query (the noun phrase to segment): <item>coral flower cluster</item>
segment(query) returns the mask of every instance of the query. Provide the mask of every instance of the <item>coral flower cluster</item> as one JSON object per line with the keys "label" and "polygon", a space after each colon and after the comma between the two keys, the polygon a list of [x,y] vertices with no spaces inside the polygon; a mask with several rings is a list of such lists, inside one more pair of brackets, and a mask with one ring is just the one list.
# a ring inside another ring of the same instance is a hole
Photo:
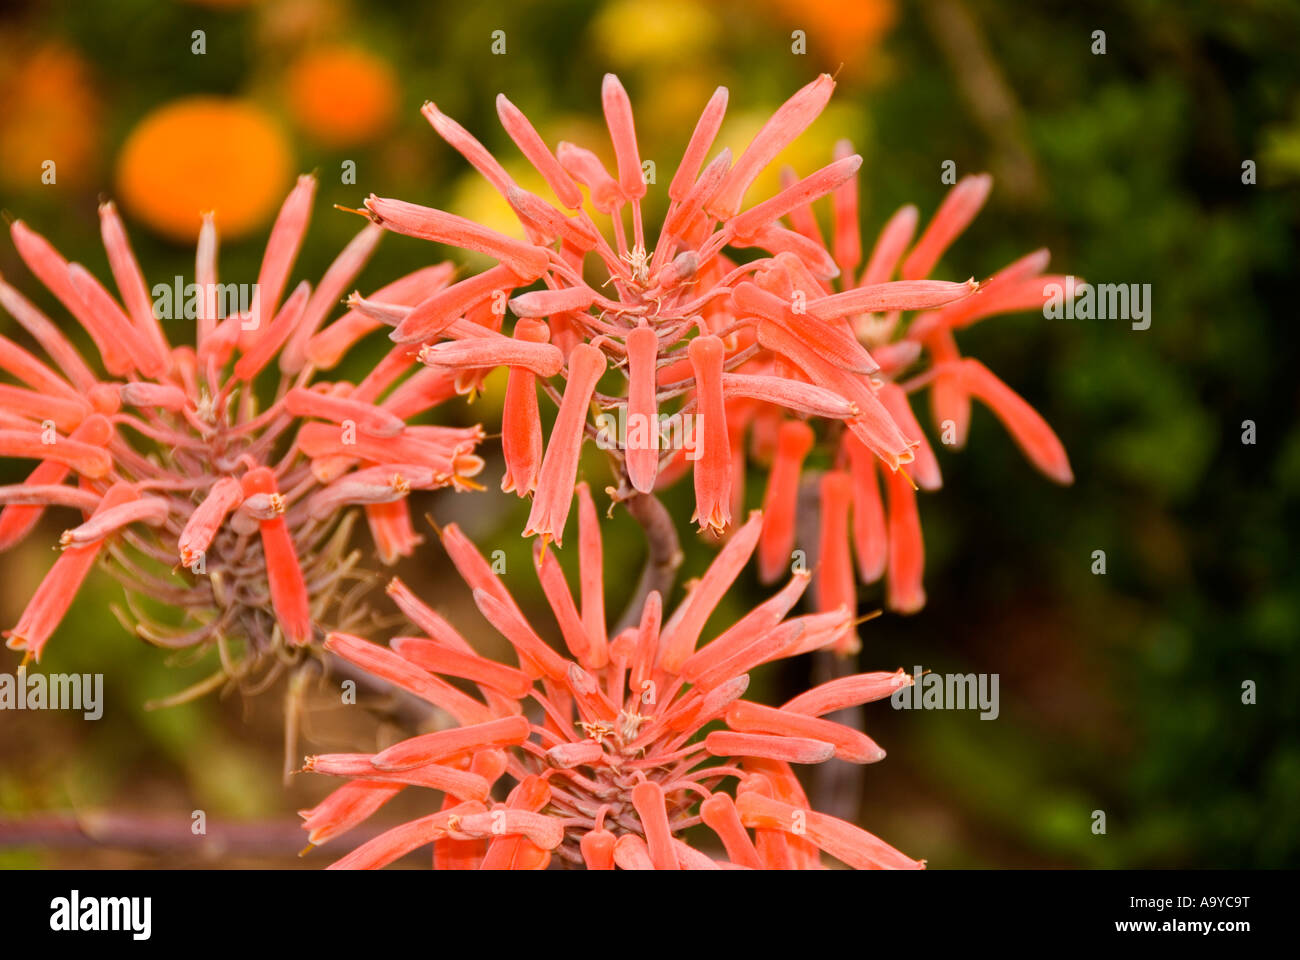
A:
{"label": "coral flower cluster", "polygon": [[[60,537],[62,552],[8,636],[8,644],[37,659],[99,554],[129,587],[129,625],[147,640],[174,649],[212,642],[242,641],[251,667],[265,653],[304,647],[319,633],[318,623],[354,624],[346,599],[357,558],[348,554],[349,506],[363,503],[382,557],[408,552],[415,539],[403,499],[411,489],[467,484],[483,463],[473,454],[480,430],[408,425],[406,420],[455,392],[436,378],[409,379],[392,390],[394,379],[416,362],[392,361],[359,384],[314,382],[309,352],[326,317],[361,269],[383,233],[373,226],[359,232],[313,289],[305,280],[285,294],[311,210],[316,181],[303,176],[287,198],[274,225],[255,286],[217,283],[217,230],[211,214],[202,221],[194,285],[148,287],[112,203],[100,207],[102,234],[120,301],[83,266],[65,261],[49,243],[19,220],[12,225],[12,238],[22,260],[84,329],[104,367],[99,372],[58,326],[8,284],[0,280],[0,302],[45,354],[43,359],[9,338],[0,338],[0,369],[15,382],[0,385],[0,456],[38,462],[22,483],[0,487],[0,548],[10,548],[31,533],[47,508],[67,508],[83,516]],[[182,316],[195,321],[195,344],[172,345],[162,321]],[[434,268],[397,283],[423,293],[445,282],[450,269]],[[161,622],[143,608],[142,597],[181,613]]]}
{"label": "coral flower cluster", "polygon": [[[746,446],[771,467],[761,559],[763,579],[773,580],[792,563],[802,462],[816,446],[828,453],[834,468],[820,479],[824,537],[817,603],[825,611],[854,601],[856,580],[874,581],[889,569],[887,605],[909,613],[923,605],[923,552],[914,490],[939,487],[939,466],[906,395],[928,385],[945,442],[960,447],[966,435],[972,396],[990,405],[1041,469],[1063,483],[1071,477],[1064,450],[1042,419],[980,363],[959,357],[952,332],[986,316],[1043,305],[1047,251],[1030,254],[982,284],[928,279],[941,257],[982,206],[991,184],[987,176],[968,177],[955,188],[916,242],[917,210],[906,206],[888,223],[861,274],[856,175],[862,159],[842,142],[830,164],[802,179],[787,171],[780,192],[741,210],[756,178],[823,111],[835,84],[823,74],[780,106],[737,158],[725,147],[709,159],[729,98],[721,87],[705,107],[667,190],[667,210],[653,238],[646,229],[642,210],[649,188],[627,95],[617,78],[607,75],[601,100],[617,167],[609,172],[594,152],[562,141],[553,152],[518,108],[502,95],[496,105],[505,130],[554,195],[549,200],[523,189],[479,141],[430,103],[423,108],[428,121],[510,202],[525,239],[512,238],[439,210],[371,195],[365,211],[386,229],[487,254],[500,262],[407,309],[370,301],[356,308],[393,328],[392,340],[421,344],[421,361],[477,377],[495,366],[510,368],[501,438],[507,467],[501,486],[534,499],[524,534],[562,542],[583,439],[609,440],[618,499],[655,491],[692,469],[700,527],[722,534],[743,510]],[[536,395],[539,383],[558,406],[545,441]],[[827,244],[810,204],[830,197],[833,237]],[[501,333],[506,304],[517,319],[509,336]],[[605,374],[613,368],[622,376],[611,388]]]}
{"label": "coral flower cluster", "polygon": [[[913,461],[903,470],[890,470],[853,431],[827,430],[824,440],[835,452],[833,469],[817,478],[821,505],[819,607],[855,606],[855,574],[869,584],[888,572],[887,605],[907,614],[924,606],[924,553],[915,489],[937,490],[942,482],[938,459],[913,410],[911,396],[928,388],[933,424],[943,444],[958,449],[966,443],[973,399],[981,400],[1000,419],[1031,462],[1053,481],[1067,485],[1074,479],[1064,447],[1043,418],[977,359],[961,357],[953,334],[980,320],[1014,311],[1041,310],[1053,285],[1063,284],[1065,278],[1044,274],[1050,254],[1043,248],[1021,258],[984,281],[976,294],[934,309],[915,312],[873,309],[849,317],[849,328],[880,365],[871,375],[871,388],[914,449]],[[863,266],[856,182],[848,179],[830,196],[831,243],[827,243],[810,204],[791,211],[790,222],[799,235],[827,252],[839,269],[838,280],[815,287],[808,297],[853,296],[856,291],[878,289],[896,276],[905,284],[928,278],[945,252],[974,219],[988,197],[992,183],[988,175],[968,175],[950,190],[925,230],[917,238],[918,210],[905,205],[886,223]],[[768,407],[755,415],[753,439],[762,459],[772,464],[763,504],[768,518],[760,550],[760,577],[770,583],[787,567],[794,542],[801,467],[819,439],[810,422]],[[836,156],[850,156],[849,144],[840,142]],[[785,183],[794,184],[796,175],[785,170]]]}
{"label": "coral flower cluster", "polygon": [[[829,681],[775,708],[745,698],[751,672],[766,663],[832,647],[856,629],[848,610],[790,616],[810,578],[803,573],[721,633],[701,643],[707,621],[756,549],[763,518],[757,511],[736,532],[675,611],[666,612],[658,592],[649,593],[638,623],[610,637],[604,616],[603,548],[594,504],[585,483],[578,486],[580,590],[576,601],[553,553],[534,543],[534,566],[566,646],[567,657],[544,642],[476,547],[453,525],[443,531],[443,543],[488,623],[515,649],[517,666],[481,656],[455,628],[395,579],[389,592],[421,634],[394,638],[386,648],[340,632],[327,637],[326,649],[438,707],[454,725],[408,738],[374,754],[325,754],[308,758],[305,769],[349,780],[302,816],[313,845],[343,836],[407,787],[430,789],[443,797],[436,811],[383,832],[335,862],[335,868],[378,868],[432,842],[434,866],[450,869],[500,868],[545,869],[554,859],[595,869],[816,868],[823,854],[857,868],[915,868],[923,865],[853,824],[811,810],[792,766],[838,759],[854,763],[878,762],[885,752],[865,734],[824,718],[826,713],[889,696],[912,679],[902,672],[864,673]],[[503,777],[514,784],[499,802],[492,799],[493,786]],[[451,684],[466,681],[474,696]]]}
{"label": "coral flower cluster", "polygon": [[[1041,307],[1051,286],[1047,251],[1034,251],[983,281],[934,279],[941,259],[978,213],[992,186],[984,174],[958,181],[920,235],[917,208],[899,210],[863,258],[856,179],[862,160],[842,141],[829,164],[803,178],[787,169],[775,194],[745,205],[758,177],[824,111],[835,82],[822,74],[781,105],[739,154],[714,149],[728,103],[725,87],[710,98],[665,189],[640,151],[628,94],[611,74],[600,91],[614,165],[574,143],[549,144],[504,95],[496,103],[504,129],[550,194],[527,191],[475,137],[429,102],[424,117],[510,204],[522,238],[440,210],[370,195],[366,224],[315,285],[290,281],[314,200],[315,180],[302,176],[279,211],[255,284],[218,283],[216,219],[202,217],[192,291],[147,285],[113,204],[100,207],[102,234],[117,295],[20,221],[11,226],[19,257],[81,328],[70,334],[0,278],[0,303],[39,350],[0,336],[0,457],[35,462],[22,482],[0,487],[0,551],[23,541],[51,508],[80,514],[59,540],[61,552],[11,631],[7,644],[37,660],[98,558],[127,585],[126,624],[147,641],[172,649],[217,647],[223,668],[200,688],[270,678],[308,653],[424,700],[435,725],[377,752],[309,756],[305,769],[347,781],[302,815],[313,845],[340,839],[409,787],[432,791],[431,813],[379,833],[333,865],[379,868],[431,843],[436,868],[545,868],[553,863],[610,869],[818,868],[914,868],[924,866],[857,826],[813,810],[794,770],[803,764],[879,762],[885,753],[870,737],[826,715],[888,697],[913,680],[901,671],[842,675],[775,707],[746,697],[754,670],[809,653],[857,654],[858,583],[886,578],[886,605],[904,613],[924,606],[924,553],[916,492],[941,486],[940,463],[912,405],[923,390],[942,446],[964,445],[975,399],[992,409],[1034,465],[1060,484],[1073,479],[1063,446],[1042,418],[979,361],[960,354],[955,334],[989,316]],[[411,490],[476,488],[484,428],[413,424],[413,418],[482,384],[505,367],[502,489],[529,499],[534,572],[555,621],[539,631],[477,548],[455,524],[438,534],[485,620],[515,653],[513,664],[486,655],[397,578],[387,593],[416,630],[382,645],[366,640],[368,575],[351,545],[355,519],[366,518],[377,560],[391,564],[419,544],[407,504]],[[579,464],[588,440],[610,455],[611,495],[645,526],[651,555],[627,615],[608,626],[601,522]],[[445,244],[497,262],[460,278],[450,263],[431,264],[364,296],[352,285],[386,230]],[[670,609],[680,551],[674,523],[655,493],[691,475],[697,524],[723,542],[711,565]],[[777,592],[719,632],[714,615],[750,561]],[[357,382],[322,379],[360,340],[385,329],[393,345]],[[549,544],[561,545],[577,499],[577,594]],[[745,513],[748,461],[767,467],[761,509]],[[174,344],[165,323],[193,319],[193,343]],[[815,498],[821,507],[812,543],[800,513]],[[810,567],[791,562],[801,547],[816,557]],[[539,394],[556,407],[544,422]]]}

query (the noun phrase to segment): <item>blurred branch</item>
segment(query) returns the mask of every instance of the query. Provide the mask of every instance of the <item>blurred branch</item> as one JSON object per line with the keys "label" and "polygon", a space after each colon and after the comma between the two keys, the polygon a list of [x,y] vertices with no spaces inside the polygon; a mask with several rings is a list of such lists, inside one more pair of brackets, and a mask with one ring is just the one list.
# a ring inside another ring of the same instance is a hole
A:
{"label": "blurred branch", "polygon": [[976,120],[990,142],[995,154],[995,175],[1008,196],[1023,202],[1038,202],[1044,194],[1040,174],[1025,132],[1023,112],[992,53],[978,24],[962,0],[923,0],[921,7],[930,30],[956,78],[958,85]]}
{"label": "blurred branch", "polygon": [[[180,855],[215,861],[223,857],[289,857],[306,845],[306,834],[299,823],[290,821],[206,822],[204,834],[194,834],[194,821],[189,817],[94,811],[81,814],[42,814],[26,817],[0,817],[0,849],[33,848],[65,850],[101,848],[162,855]],[[383,828],[362,825],[353,833],[358,844],[377,835]]]}
{"label": "blurred branch", "polygon": [[645,566],[635,591],[615,629],[615,634],[639,622],[644,602],[652,591],[658,591],[667,608],[678,571],[683,561],[679,538],[672,517],[659,499],[652,494],[634,493],[622,501],[630,513],[642,527],[647,539],[648,553]]}
{"label": "blurred branch", "polygon": [[[814,809],[853,823],[858,822],[863,791],[863,772],[861,766],[833,758],[815,766],[811,773],[810,791]],[[803,478],[800,485],[796,515],[798,526],[798,543],[806,545],[810,556],[821,556],[820,514],[821,510],[821,473],[815,473]],[[821,650],[813,654],[813,669],[812,686],[856,673],[856,659]],[[862,731],[866,713],[860,705],[830,715],[826,718]],[[821,573],[814,571],[813,591],[817,589],[816,579]]]}

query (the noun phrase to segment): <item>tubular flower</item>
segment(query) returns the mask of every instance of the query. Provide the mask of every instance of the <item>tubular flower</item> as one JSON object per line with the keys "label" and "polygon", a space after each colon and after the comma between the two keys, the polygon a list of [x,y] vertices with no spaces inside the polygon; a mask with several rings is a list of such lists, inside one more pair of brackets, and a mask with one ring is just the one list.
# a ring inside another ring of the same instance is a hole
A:
{"label": "tubular flower", "polygon": [[[779,108],[737,158],[724,148],[708,159],[727,107],[728,91],[720,87],[707,103],[666,191],[666,212],[656,236],[647,231],[642,210],[655,179],[640,152],[629,98],[617,77],[605,76],[601,101],[617,166],[611,171],[587,148],[561,142],[552,150],[517,107],[499,95],[496,111],[508,135],[549,188],[549,198],[526,191],[479,141],[430,102],[422,110],[428,120],[507,200],[520,222],[524,239],[510,237],[446,212],[373,195],[364,203],[370,218],[388,230],[486,254],[498,265],[453,284],[411,307],[372,302],[358,307],[390,327],[396,343],[421,345],[420,360],[437,368],[455,370],[468,390],[492,367],[510,367],[503,488],[540,501],[525,532],[560,541],[575,474],[582,439],[592,435],[612,456],[619,499],[646,493],[694,468],[697,519],[703,529],[720,532],[730,525],[740,477],[732,466],[743,428],[741,407],[757,401],[808,416],[837,419],[891,469],[912,461],[915,446],[885,408],[868,378],[880,367],[854,335],[849,319],[867,310],[930,310],[966,300],[977,285],[936,281],[879,282],[851,296],[831,295],[829,283],[841,270],[825,249],[781,223],[782,218],[850,183],[862,160],[848,155],[742,212],[745,196],[763,169],[822,113],[835,85],[829,75],[818,76]],[[540,462],[541,427],[531,394],[535,379],[561,409]],[[621,383],[600,388],[606,367],[617,369]],[[511,334],[502,332],[507,305],[517,321]],[[726,250],[758,250],[739,264]],[[598,411],[594,425],[586,420],[593,401]],[[793,303],[793,285],[808,295]],[[609,236],[596,224],[607,218]]]}
{"label": "tubular flower", "polygon": [[[988,174],[966,177],[954,186],[918,239],[916,207],[904,206],[886,223],[863,268],[855,181],[848,178],[830,194],[831,239],[828,245],[809,204],[788,210],[795,233],[824,252],[839,268],[839,281],[790,271],[781,281],[793,301],[806,303],[809,314],[822,316],[826,302],[841,304],[837,319],[846,338],[868,350],[879,366],[860,379],[913,449],[911,462],[900,471],[885,469],[889,462],[863,432],[831,426],[822,442],[836,451],[836,471],[822,482],[821,563],[823,610],[853,595],[845,533],[852,539],[858,578],[869,583],[887,576],[886,605],[907,614],[924,606],[924,552],[915,491],[939,489],[942,482],[938,460],[912,408],[911,396],[928,388],[934,424],[944,445],[961,447],[966,441],[972,397],[990,406],[1034,465],[1055,482],[1069,484],[1073,479],[1065,449],[1042,417],[980,362],[960,355],[954,333],[986,317],[1042,307],[1062,277],[1046,275],[1049,251],[1038,250],[1009,265],[979,285],[974,295],[942,305],[881,303],[875,291],[924,284],[945,252],[975,217],[992,187]],[[773,505],[763,537],[763,580],[774,580],[791,553],[795,480],[813,438],[800,439],[782,413],[772,412],[752,434],[753,445],[772,459],[767,502]],[[756,295],[747,282],[738,285],[734,298]],[[811,357],[802,372],[811,376],[820,357]],[[841,141],[835,156],[850,156],[851,146]],[[787,191],[796,183],[795,174],[785,171]]]}
{"label": "tubular flower", "polygon": [[[363,505],[383,555],[408,553],[415,538],[402,499],[413,489],[466,485],[482,464],[473,454],[479,430],[407,425],[405,419],[455,393],[450,384],[412,377],[382,397],[416,358],[391,358],[360,384],[313,382],[316,353],[335,360],[365,326],[349,316],[318,333],[329,311],[366,262],[383,232],[374,225],[365,227],[335,260],[314,290],[305,281],[284,296],[310,213],[316,181],[303,176],[285,201],[272,232],[256,284],[217,283],[217,234],[213,214],[202,218],[194,283],[148,287],[112,203],[100,207],[102,234],[120,301],[82,266],[67,263],[47,241],[19,220],[11,229],[20,258],[83,327],[102,363],[90,364],[61,327],[1,279],[0,303],[45,354],[43,359],[8,338],[0,338],[0,368],[14,383],[0,384],[0,456],[38,461],[23,483],[0,487],[0,550],[23,540],[50,506],[80,511],[83,518],[62,534],[62,554],[8,636],[8,645],[38,659],[97,555],[127,586],[126,624],[146,640],[172,649],[220,643],[225,672],[246,678],[265,654],[307,646],[321,625],[355,626],[363,612],[341,587],[362,577],[346,550],[354,505]],[[418,299],[447,281],[449,269],[424,271],[390,285],[393,300]],[[173,345],[162,321],[182,317],[196,321],[195,345]],[[158,600],[180,612],[174,622],[158,623],[137,610],[136,596]],[[247,657],[239,666],[230,661],[225,641],[242,641]]]}
{"label": "tubular flower", "polygon": [[[307,758],[306,769],[348,780],[303,816],[312,844],[324,843],[355,827],[406,787],[426,787],[444,795],[438,811],[381,833],[333,864],[338,868],[378,868],[433,842],[435,865],[451,868],[544,868],[554,861],[596,869],[814,868],[824,853],[854,867],[913,868],[924,866],[853,825],[812,811],[792,767],[837,758],[856,763],[876,763],[885,752],[865,734],[822,717],[839,709],[887,697],[911,680],[903,671],[859,674],[830,681],[776,708],[744,699],[751,672],[763,664],[834,646],[856,630],[849,610],[788,616],[809,583],[807,573],[796,574],[787,586],[712,639],[701,642],[705,624],[755,550],[763,518],[757,511],[739,527],[677,609],[666,615],[659,592],[648,592],[635,624],[609,638],[603,616],[602,546],[589,491],[578,485],[581,589],[576,602],[555,555],[536,542],[533,563],[567,650],[558,652],[542,640],[483,557],[454,525],[443,530],[443,542],[487,621],[516,651],[517,667],[480,656],[459,632],[394,579],[388,592],[423,635],[397,637],[386,647],[337,632],[324,645],[340,657],[423,699],[450,716],[455,725],[406,739],[374,754],[327,754]],[[702,822],[715,836],[694,846],[684,832]],[[478,692],[474,697],[447,682],[455,679]]]}

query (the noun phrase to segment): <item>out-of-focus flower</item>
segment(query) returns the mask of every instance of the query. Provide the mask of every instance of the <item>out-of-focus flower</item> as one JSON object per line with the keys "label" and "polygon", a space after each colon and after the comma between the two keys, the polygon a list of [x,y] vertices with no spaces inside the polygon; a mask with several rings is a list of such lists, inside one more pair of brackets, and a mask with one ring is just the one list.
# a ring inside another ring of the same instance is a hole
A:
{"label": "out-of-focus flower", "polygon": [[[837,468],[822,481],[822,591],[830,608],[852,600],[853,579],[848,568],[849,540],[853,540],[860,579],[871,583],[887,573],[887,605],[901,612],[914,612],[924,606],[924,555],[915,489],[935,490],[942,484],[938,461],[911,408],[910,395],[929,388],[934,423],[944,444],[960,448],[966,442],[972,398],[981,400],[997,415],[1034,465],[1059,484],[1073,481],[1064,447],[1040,415],[977,360],[960,356],[953,333],[987,317],[1021,310],[1042,309],[1054,285],[1063,285],[1065,278],[1045,274],[1049,253],[1038,249],[996,273],[970,298],[905,317],[902,311],[876,308],[866,302],[870,292],[897,275],[903,284],[923,282],[982,207],[992,186],[989,175],[967,176],[954,186],[917,240],[918,211],[905,205],[885,224],[862,272],[856,182],[847,179],[831,196],[831,241],[827,245],[810,205],[790,210],[791,224],[801,237],[827,251],[840,269],[839,291],[822,277],[789,275],[788,282],[810,302],[862,300],[844,321],[879,364],[870,386],[917,453],[906,473],[881,469],[875,453],[850,431],[839,432]],[[780,577],[795,544],[794,523],[800,469],[815,441],[811,426],[768,408],[757,416],[753,437],[773,463],[764,502],[767,519],[760,553],[762,578],[770,582]],[[851,145],[841,141],[835,156],[850,157]],[[786,183],[795,184],[795,173],[787,171]]]}
{"label": "out-of-focus flower", "polygon": [[772,8],[787,26],[805,31],[807,51],[829,67],[843,67],[850,75],[861,72],[872,60],[878,45],[897,20],[897,7],[894,0],[856,0],[852,3],[843,3],[836,0],[766,0],[766,5]]}
{"label": "out-of-focus flower", "polygon": [[[416,361],[393,356],[359,384],[315,382],[308,354],[315,336],[338,353],[353,341],[351,332],[316,331],[371,254],[383,232],[369,225],[340,254],[314,289],[304,280],[285,295],[311,211],[316,181],[302,176],[284,203],[270,237],[255,285],[218,281],[216,216],[205,214],[198,242],[195,283],[146,284],[113,204],[100,207],[103,238],[120,301],[80,264],[70,264],[42,237],[17,220],[11,233],[21,259],[85,330],[99,359],[89,364],[61,328],[1,279],[0,303],[44,352],[44,359],[6,338],[0,338],[0,369],[16,383],[0,384],[0,456],[40,462],[23,483],[0,488],[0,550],[26,537],[48,507],[73,508],[84,514],[60,539],[64,551],[8,636],[8,645],[38,658],[99,553],[128,588],[129,624],[144,639],[172,649],[216,642],[226,671],[245,680],[263,657],[302,649],[325,627],[358,625],[360,610],[348,595],[357,558],[346,553],[353,505],[363,504],[383,560],[407,553],[415,540],[404,499],[410,490],[466,485],[483,464],[472,453],[482,431],[405,423],[454,392],[427,371],[393,386]],[[395,299],[425,295],[447,282],[451,268],[443,264],[403,278],[386,288]],[[134,598],[149,598],[185,614],[181,623],[159,623],[138,610]],[[162,321],[185,318],[195,323],[196,345],[173,345]],[[248,658],[235,666],[226,641],[243,641]]]}
{"label": "out-of-focus flower", "polygon": [[[717,533],[729,526],[739,487],[733,460],[746,409],[772,404],[813,416],[837,419],[892,470],[912,460],[914,445],[894,422],[867,377],[879,366],[854,336],[846,318],[870,310],[928,309],[961,300],[977,285],[936,281],[884,282],[845,294],[791,299],[792,287],[819,292],[840,270],[825,249],[779,223],[783,216],[851,180],[861,158],[846,156],[741,213],[744,198],[760,172],[822,112],[835,84],[826,74],[808,84],[777,110],[735,161],[727,148],[705,163],[725,113],[728,92],[720,87],[708,102],[667,191],[670,203],[657,237],[647,235],[641,209],[651,178],[641,159],[629,100],[617,77],[606,75],[601,96],[617,166],[611,175],[593,151],[565,142],[553,153],[521,112],[502,95],[497,112],[510,137],[549,186],[556,204],[521,188],[484,146],[430,102],[422,111],[431,123],[510,203],[527,237],[523,241],[446,212],[372,195],[365,203],[370,217],[389,230],[488,254],[499,263],[410,308],[363,302],[357,308],[392,326],[397,343],[422,344],[421,360],[435,368],[459,370],[470,387],[490,368],[509,365],[519,388],[507,397],[503,428],[507,472],[502,486],[534,499],[525,534],[562,542],[582,442],[607,432],[621,497],[646,492],[682,474],[679,467],[660,472],[671,461],[693,468],[697,521]],[[538,383],[559,406],[545,449],[533,389]],[[593,403],[619,426],[613,432],[587,421]],[[685,441],[660,442],[665,419],[674,417]],[[737,264],[723,250],[758,248],[767,254]],[[597,388],[611,366],[625,379],[614,393]],[[510,337],[500,333],[507,303],[518,321]],[[609,238],[597,227],[592,214],[609,218]],[[509,295],[539,282],[545,289]],[[563,374],[563,391],[550,382]]]}
{"label": "out-of-focus flower", "polygon": [[222,231],[228,237],[242,236],[263,223],[271,215],[291,176],[292,158],[289,143],[274,120],[254,104],[240,99],[199,96],[172,101],[147,115],[132,130],[122,148],[117,165],[117,181],[123,204],[130,212],[161,233],[183,242],[193,242],[200,230],[199,211],[220,210]]}
{"label": "out-of-focus flower", "polygon": [[[857,868],[914,868],[924,866],[858,827],[812,810],[791,766],[838,759],[871,764],[886,755],[867,735],[822,717],[845,707],[885,698],[912,680],[903,671],[851,675],[816,687],[776,708],[743,699],[751,671],[765,663],[832,646],[856,631],[849,610],[788,617],[809,581],[806,572],[710,641],[700,642],[707,621],[756,548],[762,521],[757,511],[737,531],[675,611],[666,616],[659,592],[648,593],[637,624],[610,638],[604,617],[603,552],[596,510],[585,483],[578,486],[581,590],[576,601],[553,553],[535,543],[534,566],[570,654],[564,657],[542,641],[486,560],[455,525],[443,530],[443,543],[485,617],[516,651],[518,667],[481,657],[455,628],[394,579],[388,592],[424,636],[397,636],[387,648],[341,632],[326,638],[326,648],[349,662],[422,698],[454,718],[456,726],[411,737],[374,754],[326,754],[308,758],[305,769],[349,780],[302,816],[313,845],[345,834],[408,786],[430,788],[444,795],[438,811],[386,831],[335,862],[335,868],[379,868],[432,841],[437,868],[544,869],[554,857],[594,869],[816,868],[823,853]],[[702,822],[717,836],[704,850],[685,839],[685,831]],[[504,802],[492,802],[492,787],[503,775],[516,782]],[[470,683],[478,697],[450,684],[449,679]]]}
{"label": "out-of-focus flower", "polygon": [[344,147],[366,142],[384,131],[393,119],[398,95],[396,77],[388,63],[366,50],[352,45],[330,45],[308,51],[289,67],[286,78],[287,104],[295,121],[310,136],[328,147]]}
{"label": "out-of-focus flower", "polygon": [[43,165],[52,160],[57,184],[74,185],[90,182],[97,169],[97,152],[101,138],[101,112],[89,66],[75,50],[53,43],[25,52],[3,48],[6,63],[0,64],[0,102],[5,105],[0,117],[0,182],[11,189],[30,190],[42,184]]}
{"label": "out-of-focus flower", "polygon": [[620,67],[651,63],[661,69],[667,64],[692,62],[713,47],[718,31],[716,11],[698,0],[614,0],[603,5],[592,22],[593,40],[612,62]]}

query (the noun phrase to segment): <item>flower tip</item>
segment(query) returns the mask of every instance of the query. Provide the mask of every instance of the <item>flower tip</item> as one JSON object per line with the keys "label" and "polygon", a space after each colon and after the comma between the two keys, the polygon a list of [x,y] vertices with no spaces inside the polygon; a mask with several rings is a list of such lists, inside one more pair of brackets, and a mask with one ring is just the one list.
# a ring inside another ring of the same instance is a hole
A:
{"label": "flower tip", "polygon": [[1063,459],[1058,463],[1053,465],[1049,468],[1044,470],[1045,475],[1054,482],[1062,486],[1069,486],[1073,485],[1075,478],[1071,467],[1068,460]]}

